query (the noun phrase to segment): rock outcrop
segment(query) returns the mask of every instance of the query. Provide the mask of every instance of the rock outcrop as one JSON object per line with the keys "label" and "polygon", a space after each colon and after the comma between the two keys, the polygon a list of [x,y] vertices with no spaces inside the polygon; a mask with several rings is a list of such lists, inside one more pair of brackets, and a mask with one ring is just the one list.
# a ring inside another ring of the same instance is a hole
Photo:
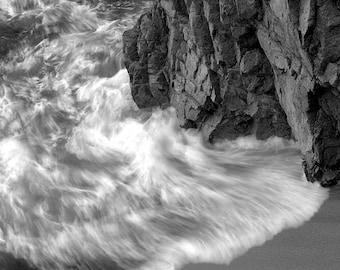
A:
{"label": "rock outcrop", "polygon": [[145,107],[170,104],[176,108],[180,124],[187,128],[199,128],[207,139],[214,141],[225,138],[233,139],[239,136],[254,133],[262,140],[274,135],[291,138],[291,129],[287,123],[285,114],[280,105],[275,91],[273,73],[272,69],[256,37],[256,27],[255,23],[263,17],[263,13],[258,2],[254,1],[248,2],[236,8],[233,1],[222,3],[218,1],[162,1],[158,2],[152,11],[142,16],[135,27],[124,34],[126,62],[131,78],[132,94],[138,106]]}
{"label": "rock outcrop", "polygon": [[280,103],[285,111],[290,125],[296,138],[300,142],[304,157],[304,165],[307,176],[311,181],[318,180],[324,185],[332,185],[339,181],[340,173],[340,139],[339,135],[340,105],[338,82],[338,75],[340,52],[340,1],[321,1],[317,0],[285,1],[270,1],[264,5],[264,17],[257,27],[257,37],[271,64],[275,77],[275,84]]}
{"label": "rock outcrop", "polygon": [[260,139],[265,139],[273,135],[297,140],[300,144],[304,158],[303,164],[309,180],[321,182],[325,186],[335,185],[340,177],[340,19],[340,1],[324,0],[158,0],[151,11],[141,17],[135,27],[124,34],[124,45],[125,63],[131,78],[132,94],[136,103],[140,108],[173,105],[176,109],[180,124],[185,128],[197,128],[201,130],[206,139],[213,142],[224,138],[233,139],[242,135],[255,134]]}

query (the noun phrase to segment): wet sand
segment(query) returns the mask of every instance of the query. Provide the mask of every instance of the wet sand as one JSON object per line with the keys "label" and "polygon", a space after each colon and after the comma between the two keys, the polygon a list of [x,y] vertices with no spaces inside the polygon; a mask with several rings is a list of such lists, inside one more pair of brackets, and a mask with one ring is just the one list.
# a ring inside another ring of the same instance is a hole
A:
{"label": "wet sand", "polygon": [[309,221],[299,228],[285,230],[263,245],[262,246],[253,248],[241,257],[237,258],[229,265],[199,264],[191,264],[184,267],[183,270],[322,270],[340,270],[340,185],[334,188],[330,191],[330,197],[322,206],[317,214]]}

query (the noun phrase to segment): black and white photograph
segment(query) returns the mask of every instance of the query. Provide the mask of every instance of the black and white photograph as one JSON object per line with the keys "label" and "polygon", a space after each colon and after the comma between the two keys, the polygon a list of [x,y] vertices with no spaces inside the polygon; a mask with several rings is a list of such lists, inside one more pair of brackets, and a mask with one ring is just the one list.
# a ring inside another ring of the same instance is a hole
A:
{"label": "black and white photograph", "polygon": [[340,270],[340,143],[340,0],[0,0],[0,270]]}

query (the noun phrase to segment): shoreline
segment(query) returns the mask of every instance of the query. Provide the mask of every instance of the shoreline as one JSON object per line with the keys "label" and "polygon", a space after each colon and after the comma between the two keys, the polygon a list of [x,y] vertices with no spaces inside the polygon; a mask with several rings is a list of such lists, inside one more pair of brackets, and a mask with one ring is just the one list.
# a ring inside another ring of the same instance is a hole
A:
{"label": "shoreline", "polygon": [[340,266],[339,246],[340,240],[340,185],[330,188],[330,196],[311,219],[298,228],[293,228],[285,230],[277,235],[272,239],[260,246],[252,248],[245,254],[235,259],[228,265],[220,265],[208,263],[189,264],[183,267],[182,270],[288,270],[318,270],[322,269],[329,270],[337,270]]}
{"label": "shoreline", "polygon": [[[285,230],[277,235],[271,240],[268,241],[261,246],[253,247],[246,253],[235,259],[228,265],[222,265],[207,263],[187,264],[181,270],[288,270],[318,270],[322,269],[329,270],[335,270],[339,269],[340,263],[339,249],[340,237],[340,185],[330,188],[330,196],[311,219],[298,228],[293,228]],[[30,267],[24,259],[16,259],[13,255],[6,253],[0,251],[0,269],[9,270],[38,270]],[[3,262],[5,262],[5,268],[4,268]]]}

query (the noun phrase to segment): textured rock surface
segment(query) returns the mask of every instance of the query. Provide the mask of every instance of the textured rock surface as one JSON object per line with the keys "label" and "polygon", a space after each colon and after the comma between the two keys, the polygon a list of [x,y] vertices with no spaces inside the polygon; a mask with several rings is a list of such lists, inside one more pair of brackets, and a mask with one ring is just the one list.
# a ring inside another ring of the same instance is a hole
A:
{"label": "textured rock surface", "polygon": [[135,28],[125,33],[124,39],[125,45],[126,65],[131,76],[132,94],[139,107],[149,107],[170,104],[176,108],[180,123],[184,128],[199,128],[207,139],[214,141],[224,138],[233,139],[241,135],[255,134],[259,139],[265,139],[273,135],[297,139],[304,155],[304,168],[309,179],[321,181],[324,186],[336,184],[340,176],[340,143],[339,139],[340,121],[340,20],[339,1],[313,0],[194,0],[157,0],[151,12],[142,16]]}
{"label": "textured rock surface", "polygon": [[294,134],[300,143],[305,157],[304,165],[309,179],[321,181],[325,185],[332,185],[339,180],[340,159],[339,150],[340,145],[339,132],[340,102],[338,84],[338,60],[340,56],[340,11],[336,1],[277,1],[270,1],[264,6],[265,14],[263,21],[259,24],[257,33],[259,41],[271,64],[275,75],[275,83],[280,102],[286,113]]}
{"label": "textured rock surface", "polygon": [[168,28],[166,24],[164,10],[156,6],[152,11],[143,15],[138,21],[136,26],[123,34],[125,58],[125,65],[128,67],[130,74],[133,98],[137,105],[142,108],[166,104],[169,102],[168,94],[169,88],[169,78],[167,66],[167,54]]}
{"label": "textured rock surface", "polygon": [[261,48],[256,37],[256,30],[254,23],[263,16],[258,1],[245,1],[236,6],[234,1],[219,3],[219,1],[168,1],[162,0],[157,3],[151,12],[142,16],[133,30],[127,31],[124,36],[126,64],[131,77],[132,87],[132,94],[137,104],[141,107],[170,104],[176,107],[180,124],[184,127],[193,127],[201,129],[205,137],[213,141],[224,138],[235,138],[241,135],[256,133],[259,137],[264,139],[274,135],[291,138],[291,131],[286,121],[285,115],[278,101],[275,91],[272,69]]}

